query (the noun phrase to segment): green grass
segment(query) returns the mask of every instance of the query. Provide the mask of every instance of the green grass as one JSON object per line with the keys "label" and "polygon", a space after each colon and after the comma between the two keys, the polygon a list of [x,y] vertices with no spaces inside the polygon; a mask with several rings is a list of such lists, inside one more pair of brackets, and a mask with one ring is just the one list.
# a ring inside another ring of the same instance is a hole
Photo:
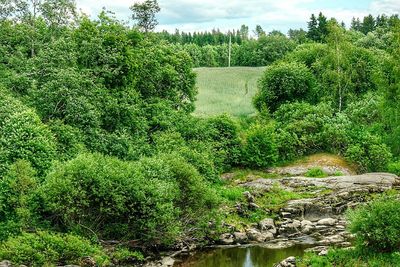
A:
{"label": "green grass", "polygon": [[194,70],[197,74],[197,85],[199,92],[197,98],[195,114],[199,116],[211,116],[226,113],[236,116],[247,116],[256,112],[252,104],[252,99],[257,90],[257,83],[265,69],[265,67],[232,67],[230,68],[198,68]]}

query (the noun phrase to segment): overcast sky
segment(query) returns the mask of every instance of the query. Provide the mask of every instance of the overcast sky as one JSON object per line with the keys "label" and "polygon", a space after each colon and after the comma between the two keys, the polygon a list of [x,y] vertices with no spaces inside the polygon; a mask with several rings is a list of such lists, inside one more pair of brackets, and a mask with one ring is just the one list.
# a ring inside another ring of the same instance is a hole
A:
{"label": "overcast sky", "polygon": [[[400,0],[158,0],[161,10],[157,17],[159,22],[158,31],[166,29],[172,33],[176,28],[185,31],[203,31],[218,28],[224,31],[231,29],[238,29],[242,24],[246,24],[253,30],[257,24],[262,26],[266,31],[279,30],[286,33],[289,28],[306,28],[308,19],[312,13],[318,13],[321,11],[328,17],[334,17],[345,22],[348,26],[352,17],[362,17],[370,13],[376,15],[384,13],[389,14],[400,13]],[[103,7],[114,12],[117,17],[122,20],[128,20],[130,13],[129,7],[135,2],[140,2],[140,0],[76,0],[78,7],[85,13],[95,18]]]}

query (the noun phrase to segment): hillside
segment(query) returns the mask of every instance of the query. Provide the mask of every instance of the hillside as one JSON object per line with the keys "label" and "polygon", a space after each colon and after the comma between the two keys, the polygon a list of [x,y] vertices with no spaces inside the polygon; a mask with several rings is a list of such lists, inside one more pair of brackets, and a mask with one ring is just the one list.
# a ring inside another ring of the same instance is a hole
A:
{"label": "hillside", "polygon": [[252,105],[252,99],[256,92],[257,88],[257,82],[265,69],[265,67],[232,67],[230,68],[199,68],[195,69],[197,76],[197,85],[199,92],[197,99],[195,114],[201,116],[207,116],[221,114],[225,112],[237,116],[253,114],[256,111]]}

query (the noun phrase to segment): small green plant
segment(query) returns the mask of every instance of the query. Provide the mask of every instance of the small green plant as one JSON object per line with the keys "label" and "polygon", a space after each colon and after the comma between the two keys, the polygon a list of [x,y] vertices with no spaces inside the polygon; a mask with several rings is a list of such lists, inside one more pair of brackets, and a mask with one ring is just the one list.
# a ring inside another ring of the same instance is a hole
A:
{"label": "small green plant", "polygon": [[334,172],[333,176],[343,176],[344,175],[343,172],[339,171],[335,171],[337,172]]}
{"label": "small green plant", "polygon": [[311,177],[320,178],[327,177],[328,175],[327,173],[322,170],[322,169],[318,167],[316,167],[309,169],[305,174],[306,177]]}
{"label": "small green plant", "polygon": [[139,251],[132,251],[127,248],[123,247],[117,247],[113,253],[112,254],[112,261],[116,264],[120,264],[118,265],[132,263],[144,261],[144,255]]}

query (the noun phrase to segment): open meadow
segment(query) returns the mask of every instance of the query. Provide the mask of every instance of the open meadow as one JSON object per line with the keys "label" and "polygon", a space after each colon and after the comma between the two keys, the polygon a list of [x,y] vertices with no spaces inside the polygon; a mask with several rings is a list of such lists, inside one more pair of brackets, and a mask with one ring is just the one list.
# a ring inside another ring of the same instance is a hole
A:
{"label": "open meadow", "polygon": [[198,93],[195,114],[199,116],[210,116],[224,113],[228,113],[235,116],[249,115],[255,112],[255,109],[252,104],[252,99],[257,90],[257,82],[262,75],[266,67],[232,67],[230,68],[196,68]]}

